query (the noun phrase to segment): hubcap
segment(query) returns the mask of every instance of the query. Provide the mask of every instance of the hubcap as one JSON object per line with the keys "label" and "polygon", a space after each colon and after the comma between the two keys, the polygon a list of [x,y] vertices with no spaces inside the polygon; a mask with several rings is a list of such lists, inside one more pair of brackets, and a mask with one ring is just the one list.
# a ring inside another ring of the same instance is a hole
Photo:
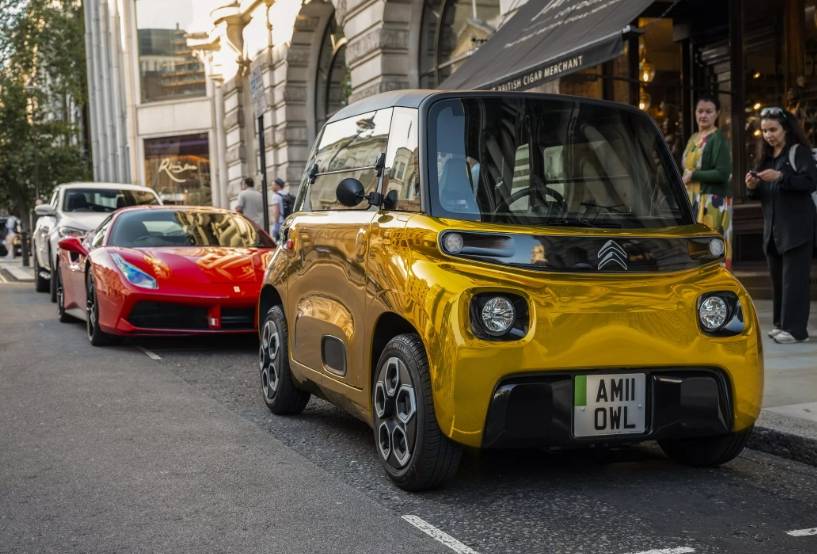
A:
{"label": "hubcap", "polygon": [[373,392],[373,400],[375,415],[375,428],[377,432],[377,447],[382,460],[396,469],[401,469],[407,465],[415,448],[417,431],[417,408],[415,390],[411,376],[404,362],[396,357],[389,357],[379,369]]}
{"label": "hubcap", "polygon": [[259,348],[259,364],[261,373],[262,387],[265,398],[271,401],[275,396],[279,385],[280,367],[281,361],[279,356],[281,343],[280,331],[272,320],[267,320],[264,326]]}

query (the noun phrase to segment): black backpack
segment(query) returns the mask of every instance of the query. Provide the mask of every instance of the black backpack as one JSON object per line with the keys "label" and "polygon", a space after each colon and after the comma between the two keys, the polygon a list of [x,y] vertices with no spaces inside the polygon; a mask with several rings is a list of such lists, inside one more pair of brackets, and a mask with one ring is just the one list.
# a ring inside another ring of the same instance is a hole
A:
{"label": "black backpack", "polygon": [[282,218],[285,219],[292,213],[295,201],[295,197],[289,193],[275,192],[280,196],[282,200],[281,208],[282,214]]}

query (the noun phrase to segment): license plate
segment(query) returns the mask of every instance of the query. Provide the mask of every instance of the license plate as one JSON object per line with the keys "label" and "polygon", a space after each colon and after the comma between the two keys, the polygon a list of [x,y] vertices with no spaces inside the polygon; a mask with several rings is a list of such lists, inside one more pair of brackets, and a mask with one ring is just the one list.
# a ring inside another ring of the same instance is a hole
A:
{"label": "license plate", "polygon": [[645,374],[609,374],[607,375],[579,375],[574,378],[574,437],[586,437],[610,435],[641,434],[645,432],[645,415],[646,407]]}

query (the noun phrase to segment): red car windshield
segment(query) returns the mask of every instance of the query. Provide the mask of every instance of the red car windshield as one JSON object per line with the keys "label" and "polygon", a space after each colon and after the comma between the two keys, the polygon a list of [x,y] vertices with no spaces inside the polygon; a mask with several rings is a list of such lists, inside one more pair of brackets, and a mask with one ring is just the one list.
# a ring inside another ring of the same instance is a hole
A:
{"label": "red car windshield", "polygon": [[275,247],[274,242],[265,234],[259,231],[249,220],[238,214],[200,210],[141,210],[122,214],[115,221],[108,245],[133,248],[146,247],[212,246],[245,248],[254,247]]}

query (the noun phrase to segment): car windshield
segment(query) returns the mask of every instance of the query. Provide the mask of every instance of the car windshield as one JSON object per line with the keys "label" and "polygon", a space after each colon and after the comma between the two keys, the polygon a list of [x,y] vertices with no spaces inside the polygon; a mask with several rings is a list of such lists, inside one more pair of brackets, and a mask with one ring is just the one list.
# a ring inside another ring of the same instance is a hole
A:
{"label": "car windshield", "polygon": [[429,142],[431,167],[429,172],[433,215],[450,218],[523,225],[626,228],[660,227],[692,224],[688,201],[660,135],[646,115],[627,109],[569,99],[471,97],[462,99],[448,99],[437,102],[430,108]]}
{"label": "car windshield", "polygon": [[261,232],[247,219],[239,214],[201,210],[139,210],[121,214],[115,222],[111,233],[110,246],[131,247],[177,247],[182,246],[203,247],[207,246],[226,247],[271,247],[275,244],[268,236]]}
{"label": "car windshield", "polygon": [[144,205],[156,205],[160,203],[157,196],[152,191],[121,189],[90,189],[66,189],[63,202],[63,212],[111,212],[124,207]]}

